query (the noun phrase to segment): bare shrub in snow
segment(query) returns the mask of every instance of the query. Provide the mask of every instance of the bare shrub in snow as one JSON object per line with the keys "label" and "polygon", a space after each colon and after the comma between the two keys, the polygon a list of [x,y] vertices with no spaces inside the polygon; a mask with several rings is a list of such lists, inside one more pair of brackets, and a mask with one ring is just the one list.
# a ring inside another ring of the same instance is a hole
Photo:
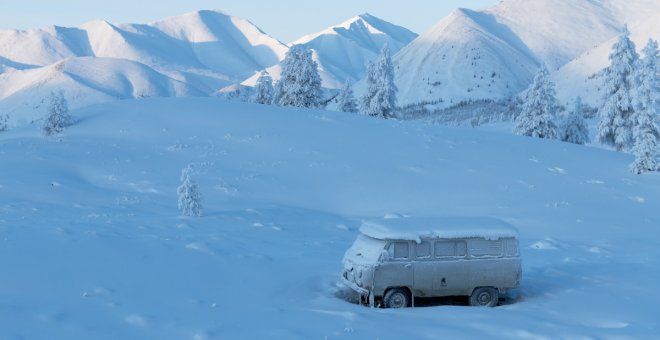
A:
{"label": "bare shrub in snow", "polygon": [[49,99],[50,103],[49,104],[46,120],[42,128],[44,135],[48,136],[60,133],[67,127],[72,124],[72,118],[69,114],[68,102],[66,100],[62,92],[51,92]]}
{"label": "bare shrub in snow", "polygon": [[289,49],[282,63],[282,70],[281,77],[275,87],[275,97],[274,102],[280,106],[287,106],[307,108],[319,108],[321,99],[321,79],[318,70],[318,65],[312,58],[312,52],[304,46],[300,45],[294,45]]}
{"label": "bare shrub in snow", "polygon": [[543,67],[536,75],[533,82],[522,96],[522,109],[520,114],[517,118],[514,133],[519,135],[550,139],[557,138],[556,126],[554,122],[559,105],[557,101],[555,92],[554,85],[549,79],[549,74],[547,68]]}
{"label": "bare shrub in snow", "polygon": [[657,68],[658,45],[657,41],[649,39],[648,43],[644,49],[645,58],[641,60],[638,67],[636,81],[637,87],[636,110],[632,116],[633,130],[633,153],[636,157],[635,161],[631,164],[631,171],[638,174],[651,171],[655,171],[659,168],[656,157],[660,136],[660,131],[657,120],[658,114],[658,94],[660,91],[660,87],[658,83]]}
{"label": "bare shrub in snow", "polygon": [[261,73],[256,83],[255,88],[255,92],[251,100],[253,103],[264,104],[270,104],[273,102],[274,90],[272,83],[272,78],[268,72],[264,70]]}
{"label": "bare shrub in snow", "polygon": [[559,137],[562,141],[581,145],[590,142],[588,127],[584,118],[583,114],[581,98],[577,97],[575,101],[575,107],[573,111],[568,113],[562,123],[559,130]]}
{"label": "bare shrub in snow", "polygon": [[636,51],[634,42],[630,41],[628,27],[624,26],[618,40],[613,46],[611,54],[609,55],[610,65],[605,71],[605,92],[604,101],[599,111],[601,119],[598,128],[598,138],[601,143],[615,147],[618,152],[627,149],[631,146],[632,138],[632,117],[634,110],[631,94],[634,84],[634,69],[639,57]]}
{"label": "bare shrub in snow", "polygon": [[367,115],[389,119],[392,118],[397,118],[396,107],[396,93],[399,91],[394,82],[394,69],[388,44],[382,48],[379,58],[374,62],[370,63],[367,72],[367,91],[361,100],[361,112]]}
{"label": "bare shrub in snow", "polygon": [[9,116],[7,115],[0,115],[0,132],[3,132],[8,130],[8,126],[7,124]]}
{"label": "bare shrub in snow", "polygon": [[183,216],[192,217],[200,217],[202,214],[201,195],[196,184],[191,177],[193,170],[190,165],[182,170],[181,177],[181,185],[177,188],[178,200],[178,206]]}
{"label": "bare shrub in snow", "polygon": [[338,109],[343,112],[351,112],[353,113],[358,112],[357,104],[354,95],[350,81],[347,80],[340,92],[338,96]]}

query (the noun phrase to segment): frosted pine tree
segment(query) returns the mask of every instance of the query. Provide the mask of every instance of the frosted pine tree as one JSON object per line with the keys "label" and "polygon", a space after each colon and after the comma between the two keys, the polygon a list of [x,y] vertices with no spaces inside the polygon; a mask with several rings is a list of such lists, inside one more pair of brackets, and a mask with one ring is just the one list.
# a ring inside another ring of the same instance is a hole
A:
{"label": "frosted pine tree", "polygon": [[350,112],[354,113],[358,111],[356,100],[353,93],[352,86],[349,80],[347,80],[338,96],[338,109],[343,112]]}
{"label": "frosted pine tree", "polygon": [[281,77],[275,87],[275,104],[282,106],[288,106],[308,108],[316,108],[320,106],[321,94],[321,79],[318,70],[318,65],[312,58],[312,51],[301,45],[294,45],[289,49],[282,63],[282,70]]}
{"label": "frosted pine tree", "polygon": [[42,128],[44,135],[49,136],[55,134],[61,133],[64,129],[72,124],[72,118],[69,114],[68,102],[66,100],[62,92],[51,92],[49,99],[49,105],[46,119]]}
{"label": "frosted pine tree", "polygon": [[588,128],[583,116],[582,109],[581,98],[577,97],[575,101],[575,107],[573,111],[569,113],[562,123],[559,134],[560,140],[580,145],[588,143],[590,141]]}
{"label": "frosted pine tree", "polygon": [[389,119],[397,117],[396,112],[396,93],[399,91],[394,82],[394,68],[391,57],[389,47],[385,44],[377,61],[370,63],[367,72],[367,91],[361,100],[361,112],[367,115]]}
{"label": "frosted pine tree", "polygon": [[631,165],[631,171],[638,174],[650,171],[654,171],[658,170],[657,155],[660,136],[660,131],[658,127],[658,103],[660,90],[660,86],[658,78],[658,66],[657,62],[658,52],[658,42],[650,39],[644,50],[645,58],[638,63],[636,82],[637,87],[636,110],[632,117],[633,126],[633,146],[632,151],[636,158]]}
{"label": "frosted pine tree", "polygon": [[533,82],[527,90],[523,93],[521,113],[516,120],[516,125],[514,129],[514,133],[519,135],[550,139],[557,139],[557,129],[554,121],[559,105],[556,98],[554,84],[549,79],[549,72],[544,66],[536,75]]}
{"label": "frosted pine tree", "polygon": [[256,83],[255,89],[255,93],[251,101],[254,103],[263,104],[270,104],[273,102],[274,90],[272,83],[272,78],[268,72],[264,70],[261,73]]}
{"label": "frosted pine tree", "polygon": [[634,111],[631,94],[635,64],[639,58],[635,48],[635,44],[630,40],[627,26],[624,26],[618,40],[613,46],[612,52],[609,56],[610,66],[605,70],[606,74],[604,103],[599,110],[601,120],[598,127],[598,138],[601,143],[615,147],[618,152],[630,147],[632,140],[632,124],[631,117]]}
{"label": "frosted pine tree", "polygon": [[181,185],[177,188],[178,200],[178,206],[183,216],[192,217],[200,217],[202,213],[201,196],[196,183],[192,180],[191,176],[193,171],[191,166],[182,169],[181,178]]}

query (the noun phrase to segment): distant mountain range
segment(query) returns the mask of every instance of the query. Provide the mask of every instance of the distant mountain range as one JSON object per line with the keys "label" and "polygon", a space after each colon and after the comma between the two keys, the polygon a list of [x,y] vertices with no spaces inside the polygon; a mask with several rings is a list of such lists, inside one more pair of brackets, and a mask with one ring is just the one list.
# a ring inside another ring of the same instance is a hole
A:
{"label": "distant mountain range", "polygon": [[[547,65],[559,86],[558,93],[562,101],[569,101],[577,94],[583,95],[588,103],[598,100],[599,80],[594,75],[606,66],[609,50],[622,25],[628,23],[637,44],[642,46],[648,38],[660,39],[660,0],[503,0],[496,6],[480,11],[458,9],[419,36],[411,31],[368,14],[359,15],[343,23],[301,38],[291,43],[309,46],[319,66],[324,88],[337,89],[347,80],[355,82],[358,95],[364,87],[360,82],[370,61],[375,59],[385,42],[393,51],[400,105],[427,103],[436,107],[446,107],[463,100],[509,98],[525,88],[541,65]],[[219,11],[199,11],[149,24],[113,24],[103,21],[95,21],[73,28],[53,26],[45,29],[0,31],[0,115],[8,114],[10,127],[42,118],[45,109],[44,98],[51,90],[64,90],[72,108],[110,100],[158,96],[209,96],[231,86],[252,86],[261,70],[267,69],[276,81],[279,77],[279,64],[290,46],[266,34],[248,20],[240,19]]]}

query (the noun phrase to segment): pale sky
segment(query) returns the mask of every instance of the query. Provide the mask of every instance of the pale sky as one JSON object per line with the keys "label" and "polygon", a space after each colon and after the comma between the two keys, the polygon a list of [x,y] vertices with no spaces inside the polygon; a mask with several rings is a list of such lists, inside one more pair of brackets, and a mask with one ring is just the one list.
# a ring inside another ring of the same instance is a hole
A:
{"label": "pale sky", "polygon": [[393,23],[421,33],[458,7],[478,9],[495,5],[499,0],[336,0],[320,1],[298,0],[111,0],[0,0],[0,29],[15,28],[23,29],[49,26],[54,24],[61,26],[76,26],[95,19],[102,19],[115,23],[145,23],[201,9],[220,9],[232,15],[250,20],[264,31],[286,43],[344,21],[358,14],[367,12]]}

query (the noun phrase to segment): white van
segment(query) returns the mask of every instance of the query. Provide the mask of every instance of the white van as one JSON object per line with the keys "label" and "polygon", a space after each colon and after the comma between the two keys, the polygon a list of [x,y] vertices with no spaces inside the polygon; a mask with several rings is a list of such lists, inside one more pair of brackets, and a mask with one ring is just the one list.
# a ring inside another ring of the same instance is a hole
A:
{"label": "white van", "polygon": [[470,296],[470,305],[492,307],[498,304],[499,295],[520,285],[522,271],[517,229],[498,219],[474,217],[454,217],[450,218],[398,218],[364,222],[360,229],[360,233],[352,246],[345,254],[343,261],[344,268],[340,282],[358,294],[360,303],[368,303],[372,306],[383,306],[389,308],[399,308],[414,305],[414,297]]}

